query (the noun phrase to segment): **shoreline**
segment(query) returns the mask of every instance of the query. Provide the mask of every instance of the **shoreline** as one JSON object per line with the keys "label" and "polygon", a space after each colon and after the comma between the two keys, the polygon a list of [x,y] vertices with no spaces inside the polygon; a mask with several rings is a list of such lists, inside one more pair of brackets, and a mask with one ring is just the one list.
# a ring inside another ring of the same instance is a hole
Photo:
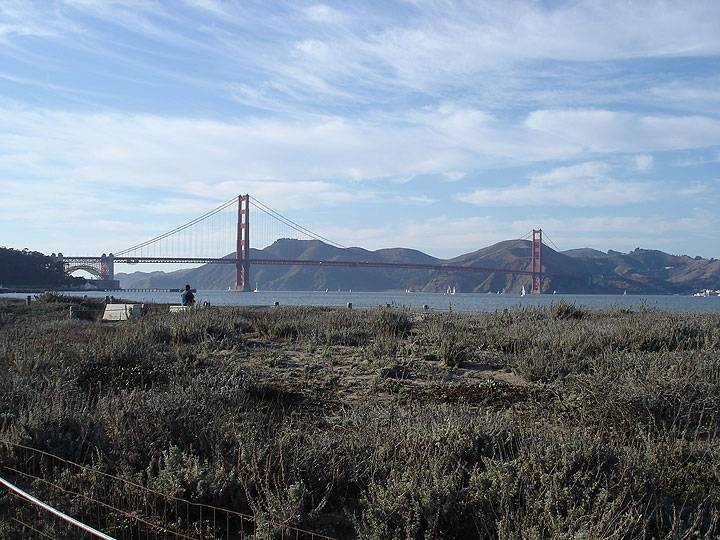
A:
{"label": "shoreline", "polygon": [[[507,309],[535,308],[557,304],[563,302],[577,305],[593,310],[616,308],[635,310],[652,309],[681,313],[688,312],[720,312],[720,297],[706,297],[667,295],[527,295],[506,294],[499,295],[476,293],[459,293],[452,295],[437,293],[427,293],[317,292],[268,291],[240,293],[233,291],[199,290],[196,299],[199,303],[208,302],[213,306],[274,306],[276,302],[281,306],[300,306],[345,307],[350,304],[357,309],[366,309],[389,305],[416,310],[428,309],[434,311],[453,311],[475,313],[501,311]],[[180,292],[155,292],[122,290],[118,291],[70,291],[52,292],[56,294],[101,299],[110,296],[126,299],[129,303],[150,303],[168,305],[180,304]],[[0,298],[26,299],[28,292],[0,294]]]}

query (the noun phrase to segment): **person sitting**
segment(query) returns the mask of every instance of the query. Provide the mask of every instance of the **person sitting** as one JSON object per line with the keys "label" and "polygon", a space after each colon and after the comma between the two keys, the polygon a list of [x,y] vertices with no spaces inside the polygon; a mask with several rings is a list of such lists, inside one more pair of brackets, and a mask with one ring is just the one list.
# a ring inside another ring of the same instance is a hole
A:
{"label": "person sitting", "polygon": [[181,301],[183,306],[192,306],[195,301],[195,297],[191,288],[189,284],[187,284],[184,290],[181,295]]}

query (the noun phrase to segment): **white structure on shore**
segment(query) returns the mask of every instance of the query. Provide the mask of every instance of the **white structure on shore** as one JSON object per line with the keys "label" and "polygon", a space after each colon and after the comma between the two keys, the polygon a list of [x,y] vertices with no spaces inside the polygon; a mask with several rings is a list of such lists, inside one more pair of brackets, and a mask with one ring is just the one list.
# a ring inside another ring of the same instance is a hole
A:
{"label": "white structure on shore", "polygon": [[720,290],[718,290],[706,289],[702,291],[694,294],[693,296],[698,297],[703,297],[720,296]]}

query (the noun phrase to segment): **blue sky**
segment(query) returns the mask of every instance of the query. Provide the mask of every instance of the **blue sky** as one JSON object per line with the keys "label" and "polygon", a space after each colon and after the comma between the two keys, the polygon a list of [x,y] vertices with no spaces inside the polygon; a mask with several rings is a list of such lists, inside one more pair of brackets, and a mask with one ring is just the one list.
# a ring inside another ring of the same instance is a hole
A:
{"label": "blue sky", "polygon": [[54,252],[91,254],[123,248],[175,226],[240,193],[249,192],[299,222],[343,244],[371,248],[407,246],[440,256],[454,256],[542,227],[562,250],[586,246],[627,251],[639,246],[708,257],[720,255],[720,2],[651,1],[465,2],[426,1],[314,3],[180,1],[0,0],[0,201],[0,245]]}

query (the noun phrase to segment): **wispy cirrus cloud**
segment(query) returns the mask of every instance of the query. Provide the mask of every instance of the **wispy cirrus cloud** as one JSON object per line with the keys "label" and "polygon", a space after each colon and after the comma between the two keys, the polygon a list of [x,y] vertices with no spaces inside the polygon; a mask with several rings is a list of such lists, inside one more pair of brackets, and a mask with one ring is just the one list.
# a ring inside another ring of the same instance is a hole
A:
{"label": "wispy cirrus cloud", "polygon": [[651,182],[623,181],[610,176],[611,168],[608,164],[597,162],[586,162],[575,165],[557,168],[549,172],[531,177],[528,182],[495,188],[480,189],[458,195],[459,200],[477,205],[504,206],[554,206],[587,207],[618,206],[649,201],[657,197],[656,190]]}
{"label": "wispy cirrus cloud", "polygon": [[303,13],[307,19],[314,22],[330,24],[341,24],[347,21],[347,15],[340,10],[326,4],[318,3],[302,8]]}
{"label": "wispy cirrus cloud", "polygon": [[656,200],[667,199],[677,201],[677,197],[693,197],[712,193],[714,189],[706,182],[691,182],[673,183],[645,180],[640,181],[632,178],[634,172],[646,173],[653,162],[644,156],[635,156],[635,163],[630,170],[620,170],[605,162],[591,161],[556,168],[542,174],[530,176],[527,182],[507,185],[499,187],[479,189],[457,195],[457,199],[463,202],[484,206],[517,207],[530,207],[534,206],[551,207],[620,207],[639,203],[648,204]]}
{"label": "wispy cirrus cloud", "polygon": [[[608,69],[598,70],[592,63],[635,59],[719,55],[720,43],[714,22],[720,17],[720,7],[712,1],[680,4],[668,2],[577,2],[549,8],[537,3],[513,2],[388,3],[384,5],[319,3],[297,6],[279,4],[250,6],[209,1],[190,2],[188,11],[163,2],[106,2],[67,0],[58,4],[66,9],[49,10],[40,2],[6,1],[0,11],[0,26],[8,33],[53,37],[57,43],[75,47],[80,37],[90,54],[95,46],[98,55],[115,55],[137,45],[138,36],[150,41],[142,46],[152,54],[202,56],[208,65],[224,64],[228,73],[253,75],[221,77],[222,86],[234,84],[263,89],[264,97],[312,107],[318,93],[336,100],[378,100],[380,87],[386,99],[419,91],[435,96],[445,89],[462,89],[489,81],[496,87],[509,80],[527,93],[542,80],[546,99],[567,87],[569,62],[577,77],[591,77],[595,84],[605,84]],[[124,31],[110,45],[107,31],[97,31],[92,19]],[[682,90],[672,81],[664,85],[649,84],[658,92]],[[181,63],[174,62],[170,69],[192,77]]]}
{"label": "wispy cirrus cloud", "polygon": [[[648,117],[607,111],[541,111],[530,114],[526,120],[512,125],[503,124],[487,112],[446,106],[391,120],[383,116],[359,121],[338,116],[310,116],[299,119],[245,118],[214,120],[141,114],[77,113],[6,106],[0,109],[4,121],[0,129],[0,168],[11,174],[88,182],[103,182],[123,186],[137,185],[172,186],[200,181],[217,183],[240,176],[249,179],[360,181],[438,174],[453,180],[482,167],[575,158],[579,156],[617,152],[656,151],[688,148],[702,144],[720,144],[720,122],[709,118]],[[601,183],[601,176],[586,170],[584,180]],[[627,195],[632,200],[645,194],[642,184],[636,184],[637,193]],[[480,189],[476,197],[492,197]],[[537,177],[534,186],[540,185],[543,177]],[[607,188],[608,197],[615,186]]]}

